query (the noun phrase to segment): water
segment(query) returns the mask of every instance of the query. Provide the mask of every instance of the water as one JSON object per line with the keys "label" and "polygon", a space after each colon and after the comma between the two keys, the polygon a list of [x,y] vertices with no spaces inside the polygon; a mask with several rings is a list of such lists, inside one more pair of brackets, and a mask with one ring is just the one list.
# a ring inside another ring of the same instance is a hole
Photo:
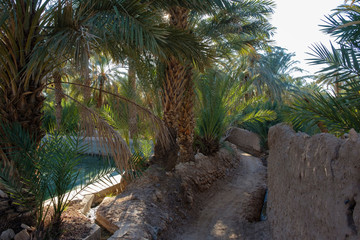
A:
{"label": "water", "polygon": [[107,157],[92,155],[85,155],[80,161],[76,167],[80,172],[77,180],[74,186],[74,188],[83,184],[85,179],[88,180],[93,178],[100,174],[101,175],[107,175],[111,173],[111,176],[115,176],[119,174],[116,170],[113,160],[113,159]]}
{"label": "water", "polygon": [[[110,174],[110,177],[115,176],[120,174],[117,172],[112,159],[107,157],[92,155],[83,155],[79,161],[76,165],[74,170],[79,172],[75,182],[71,182],[72,185],[66,186],[68,191],[72,190],[77,188],[84,187],[95,182],[95,180],[98,180],[100,176],[102,177]],[[50,195],[48,192],[46,199],[50,199]],[[50,188],[53,189],[54,184],[50,184]]]}
{"label": "water", "polygon": [[268,190],[267,188],[266,192],[263,205],[261,213],[261,221],[266,221],[267,219],[267,200],[268,194]]}

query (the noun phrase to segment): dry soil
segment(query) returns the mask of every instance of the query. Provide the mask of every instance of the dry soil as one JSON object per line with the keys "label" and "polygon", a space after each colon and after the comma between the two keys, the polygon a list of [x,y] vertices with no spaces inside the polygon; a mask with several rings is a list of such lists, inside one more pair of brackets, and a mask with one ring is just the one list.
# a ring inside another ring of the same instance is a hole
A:
{"label": "dry soil", "polygon": [[260,185],[264,184],[264,176],[266,176],[266,169],[262,164],[261,160],[243,152],[242,160],[239,166],[230,174],[231,176],[216,183],[211,189],[204,193],[197,205],[196,214],[186,222],[166,235],[166,239],[183,240],[202,240],[225,239],[247,239],[266,240],[271,239],[268,223],[267,221],[259,222],[251,222],[247,221],[247,212],[249,208],[249,201],[251,201],[251,193],[258,190]]}

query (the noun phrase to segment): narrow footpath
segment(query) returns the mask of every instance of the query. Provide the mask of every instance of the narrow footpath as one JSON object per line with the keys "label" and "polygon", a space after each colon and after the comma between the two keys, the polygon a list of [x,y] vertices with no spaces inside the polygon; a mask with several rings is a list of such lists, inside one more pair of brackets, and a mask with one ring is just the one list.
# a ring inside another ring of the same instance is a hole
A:
{"label": "narrow footpath", "polygon": [[203,203],[193,211],[198,211],[193,218],[183,225],[178,227],[172,232],[168,234],[168,239],[179,240],[202,240],[225,239],[243,239],[266,240],[271,239],[269,228],[267,221],[259,222],[250,222],[247,220],[250,213],[248,212],[255,208],[251,205],[254,203],[252,193],[264,188],[266,173],[266,169],[263,165],[260,159],[245,153],[242,153],[241,161],[238,168],[232,171],[232,176],[218,182],[209,190],[204,195],[201,199]]}

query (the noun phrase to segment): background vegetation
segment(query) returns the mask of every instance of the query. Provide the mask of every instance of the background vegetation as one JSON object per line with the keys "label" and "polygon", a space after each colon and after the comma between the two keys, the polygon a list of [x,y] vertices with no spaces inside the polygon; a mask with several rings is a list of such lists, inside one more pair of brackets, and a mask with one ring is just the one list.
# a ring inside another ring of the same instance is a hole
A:
{"label": "background vegetation", "polygon": [[[34,0],[0,0],[0,119],[2,123],[0,149],[0,188],[7,192],[16,203],[25,205],[28,198],[37,198],[32,207],[37,212],[39,232],[43,232],[42,219],[45,192],[53,196],[63,196],[78,176],[74,173],[81,151],[70,136],[101,138],[100,145],[109,149],[113,165],[130,180],[138,175],[148,166],[150,157],[154,154],[153,161],[171,171],[178,162],[192,161],[196,152],[211,155],[217,152],[228,129],[233,126],[244,128],[259,134],[263,145],[267,149],[267,133],[270,127],[281,122],[287,122],[296,129],[311,134],[327,132],[341,136],[351,129],[360,130],[359,36],[360,6],[358,0],[345,3],[328,16],[322,30],[337,38],[329,50],[322,44],[312,46],[310,63],[322,66],[322,70],[315,76],[298,77],[303,71],[293,59],[294,54],[272,43],[271,37],[275,28],[268,22],[275,6],[271,0],[187,0],[175,1],[161,0],[153,1],[125,0],[121,1],[105,0],[42,1]],[[67,204],[65,200],[56,204],[55,225],[59,228],[60,217]],[[67,179],[60,188],[53,188],[61,179]],[[68,139],[63,143],[58,142],[60,138]]]}

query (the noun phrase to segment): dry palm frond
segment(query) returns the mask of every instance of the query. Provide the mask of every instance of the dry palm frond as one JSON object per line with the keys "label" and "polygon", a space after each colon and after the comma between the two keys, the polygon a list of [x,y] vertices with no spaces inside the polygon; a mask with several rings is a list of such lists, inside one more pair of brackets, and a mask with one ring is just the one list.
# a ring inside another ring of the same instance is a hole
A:
{"label": "dry palm frond", "polygon": [[[113,158],[117,167],[120,171],[124,171],[126,175],[132,175],[126,173],[130,173],[136,169],[129,160],[131,157],[131,153],[129,147],[119,133],[108,121],[97,112],[81,103],[77,100],[70,96],[66,95],[67,98],[72,100],[79,105],[82,110],[81,125],[83,132],[86,136],[93,136],[102,141],[99,141],[100,147],[108,152]],[[144,118],[149,119],[152,123],[153,130],[157,133],[157,141],[166,149],[170,142],[168,131],[162,120],[147,109],[124,97],[104,90],[103,93],[110,95],[116,98],[121,102],[128,104],[135,108],[139,114],[141,114]],[[81,84],[64,82],[63,83],[71,84],[79,87],[90,88],[93,90],[99,91],[99,89],[82,85]],[[55,90],[52,87],[48,89]]]}

